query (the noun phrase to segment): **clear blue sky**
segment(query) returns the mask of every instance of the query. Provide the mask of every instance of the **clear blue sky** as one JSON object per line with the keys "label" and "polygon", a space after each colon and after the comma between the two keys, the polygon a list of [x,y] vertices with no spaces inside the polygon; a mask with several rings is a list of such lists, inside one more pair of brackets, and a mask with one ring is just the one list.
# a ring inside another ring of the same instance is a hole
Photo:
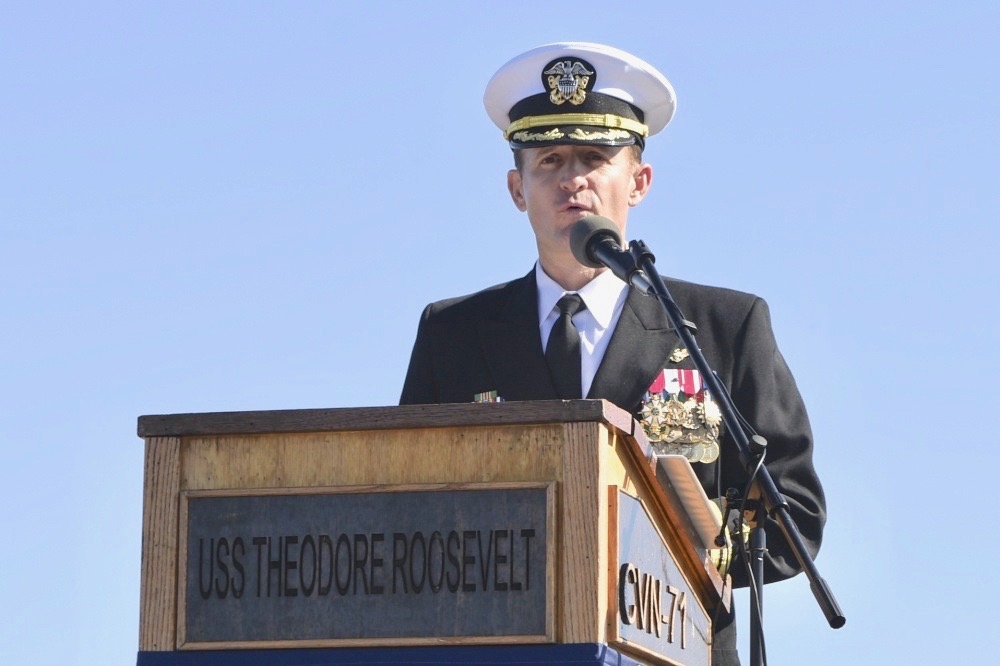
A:
{"label": "clear blue sky", "polygon": [[759,293],[771,304],[776,333],[813,416],[817,466],[828,491],[830,520],[819,565],[848,615],[845,629],[828,629],[802,578],[767,588],[768,646],[772,664],[974,663],[991,651],[997,591],[992,521],[999,438],[988,418],[996,407],[1000,221],[996,2],[722,3],[698,10],[685,3],[247,2],[88,3],[4,2],[0,10],[0,425],[3,548],[0,552],[0,639],[5,663],[132,664],[137,650],[143,450],[134,427],[139,414],[395,404],[421,309],[429,301],[472,291],[526,273],[535,259],[531,231],[504,189],[510,153],[481,107],[482,88],[498,66],[526,48],[558,40],[598,41],[624,48],[659,66],[678,90],[678,116],[646,149],[656,171],[651,196],[632,214],[629,233],[652,246],[664,274]]}

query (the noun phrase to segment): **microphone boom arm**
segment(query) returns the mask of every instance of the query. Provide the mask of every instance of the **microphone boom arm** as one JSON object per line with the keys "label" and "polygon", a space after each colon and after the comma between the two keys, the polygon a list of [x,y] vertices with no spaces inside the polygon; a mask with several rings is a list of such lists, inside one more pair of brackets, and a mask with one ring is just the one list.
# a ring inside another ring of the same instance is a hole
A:
{"label": "microphone boom arm", "polygon": [[[718,401],[723,419],[736,444],[740,461],[747,473],[751,475],[758,466],[749,439],[727,391],[709,365],[695,339],[695,326],[685,319],[655,267],[655,258],[643,241],[630,241],[629,251],[650,282],[655,296],[664,309],[670,322],[680,338],[713,395],[726,397]],[[821,576],[805,545],[800,532],[790,514],[788,502],[779,491],[765,465],[760,465],[754,480],[768,514],[777,522],[801,569],[809,580],[812,593],[831,627],[840,628],[845,624],[846,620],[829,586]],[[762,579],[756,584],[763,585]]]}

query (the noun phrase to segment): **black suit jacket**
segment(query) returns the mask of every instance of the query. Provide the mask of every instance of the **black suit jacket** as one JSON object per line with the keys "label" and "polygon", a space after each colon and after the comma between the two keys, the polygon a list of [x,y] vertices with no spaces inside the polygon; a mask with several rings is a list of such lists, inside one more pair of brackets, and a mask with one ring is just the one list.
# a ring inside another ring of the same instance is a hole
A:
{"label": "black suit jacket", "polygon": [[[768,442],[766,464],[789,504],[791,513],[813,555],[818,551],[825,517],[825,498],[812,461],[812,436],[807,414],[792,376],[774,341],[767,304],[754,295],[667,279],[668,288],[686,318],[697,325],[697,340],[710,364],[730,392],[739,410]],[[432,303],[423,312],[401,398],[401,404],[472,402],[474,394],[495,389],[505,401],[559,399],[542,352],[538,320],[536,283],[533,271],[524,277],[468,296]],[[673,365],[668,357],[681,343],[655,298],[630,289],[620,318],[587,397],[604,398],[635,414],[646,391],[663,367],[695,367],[690,358]],[[730,487],[743,490],[747,480],[732,442],[724,432],[718,462],[693,465],[710,498]],[[799,568],[776,525],[768,525],[768,556],[765,562],[765,580],[772,581],[793,575]],[[737,585],[746,584],[745,570],[736,562],[731,573]]]}

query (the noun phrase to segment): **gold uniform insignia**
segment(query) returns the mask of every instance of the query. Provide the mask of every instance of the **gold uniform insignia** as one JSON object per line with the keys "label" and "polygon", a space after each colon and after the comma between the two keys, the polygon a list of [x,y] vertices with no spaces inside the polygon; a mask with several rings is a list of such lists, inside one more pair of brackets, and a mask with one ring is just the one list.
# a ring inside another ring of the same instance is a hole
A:
{"label": "gold uniform insignia", "polygon": [[578,61],[565,60],[556,62],[543,72],[547,77],[546,81],[550,91],[549,99],[553,104],[560,105],[568,101],[573,105],[581,105],[586,98],[587,90],[591,75],[595,74],[582,63]]}
{"label": "gold uniform insignia", "polygon": [[610,129],[599,131],[586,132],[580,128],[577,128],[569,134],[570,138],[585,141],[608,140],[619,140],[626,139],[630,136],[627,131],[618,129]]}
{"label": "gold uniform insignia", "polygon": [[565,133],[558,128],[554,128],[545,132],[535,132],[533,133],[525,131],[515,132],[510,139],[520,142],[537,141],[551,141],[560,139],[564,137]]}

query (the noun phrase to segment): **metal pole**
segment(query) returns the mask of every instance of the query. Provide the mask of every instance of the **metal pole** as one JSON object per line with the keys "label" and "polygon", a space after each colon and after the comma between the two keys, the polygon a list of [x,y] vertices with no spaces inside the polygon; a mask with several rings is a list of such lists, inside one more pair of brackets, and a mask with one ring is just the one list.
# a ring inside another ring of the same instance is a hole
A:
{"label": "metal pole", "polygon": [[750,666],[764,666],[763,615],[764,559],[767,551],[766,542],[766,532],[760,522],[750,530],[750,564],[753,577],[750,593],[751,608],[750,613]]}

